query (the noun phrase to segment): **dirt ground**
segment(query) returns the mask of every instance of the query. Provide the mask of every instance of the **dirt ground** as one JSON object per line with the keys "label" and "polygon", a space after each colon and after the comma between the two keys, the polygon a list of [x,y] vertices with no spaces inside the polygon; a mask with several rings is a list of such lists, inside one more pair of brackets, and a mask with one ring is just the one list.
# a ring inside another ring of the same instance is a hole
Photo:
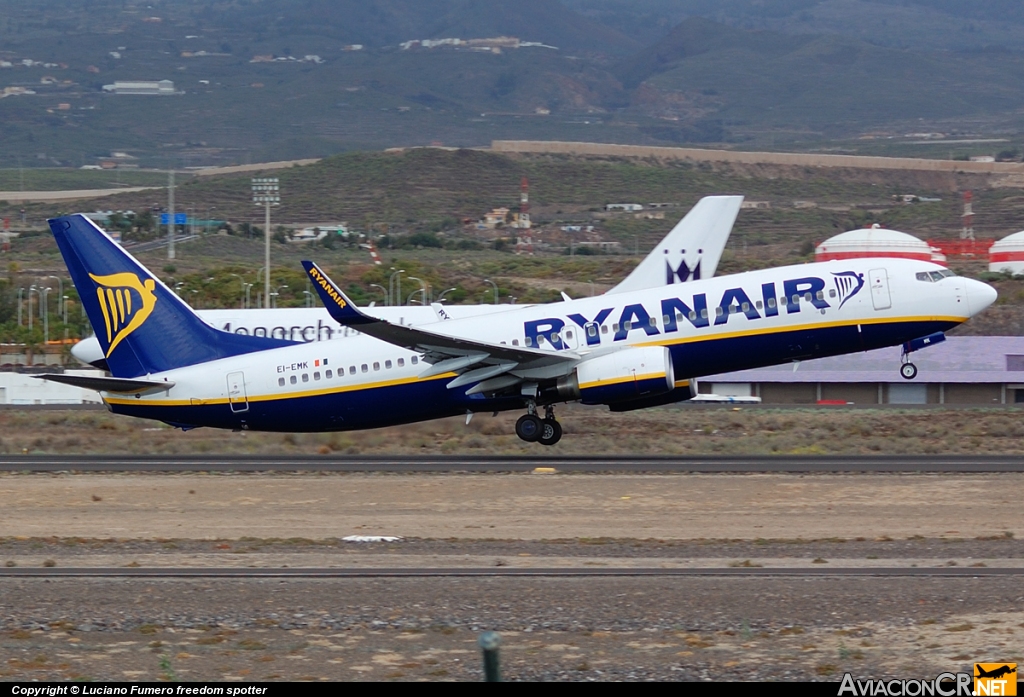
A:
{"label": "dirt ground", "polygon": [[317,454],[464,455],[512,454],[551,455],[670,455],[983,454],[1024,454],[1024,419],[1020,406],[907,408],[722,406],[684,404],[618,414],[601,407],[566,405],[556,408],[565,436],[552,448],[521,442],[514,434],[514,424],[520,413],[478,414],[467,427],[463,417],[365,431],[318,434],[232,432],[203,428],[182,432],[162,423],[113,415],[101,409],[35,410],[0,408],[0,454],[238,454],[313,455]]}
{"label": "dirt ground", "polygon": [[[929,677],[982,660],[1024,662],[1024,602],[1019,577],[770,577],[217,579],[21,578],[0,575],[0,680],[480,680],[477,636],[486,629],[500,632],[505,678],[512,680],[838,680],[846,670],[858,678]],[[5,568],[142,567],[566,567],[581,568],[664,567],[1021,567],[1024,563],[1024,520],[1018,501],[1024,475],[595,475],[575,474],[401,475],[379,474],[213,475],[191,474],[50,475],[0,474],[0,562]],[[350,534],[403,536],[392,543],[346,543],[339,538]]]}
{"label": "dirt ground", "polygon": [[768,475],[414,474],[347,474],[241,475],[190,474],[42,475],[0,474],[0,505],[3,536],[114,538],[332,538],[355,534],[432,538],[556,539],[573,538],[698,539],[930,537],[1024,536],[1024,518],[1019,499],[1024,474],[958,475]]}

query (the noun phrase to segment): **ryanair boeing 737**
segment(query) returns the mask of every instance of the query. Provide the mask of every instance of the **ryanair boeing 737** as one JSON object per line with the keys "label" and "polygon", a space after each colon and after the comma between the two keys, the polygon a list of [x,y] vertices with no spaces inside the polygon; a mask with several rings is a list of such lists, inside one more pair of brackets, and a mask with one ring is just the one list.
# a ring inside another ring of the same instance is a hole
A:
{"label": "ryanair boeing 737", "polygon": [[[608,295],[673,285],[713,277],[743,201],[743,196],[708,196],[703,198],[688,212],[623,281],[607,291]],[[197,310],[197,314],[213,326],[228,332],[308,342],[343,339],[354,336],[357,332],[338,326],[322,307],[309,308]],[[425,306],[400,306],[368,307],[363,311],[377,318],[413,327],[456,318],[461,319],[522,308],[512,305],[466,305],[442,307],[438,302]],[[97,337],[93,336],[78,342],[72,349],[72,356],[85,363],[107,370],[106,359]]]}
{"label": "ryanair boeing 737", "polygon": [[211,326],[85,216],[75,215],[51,220],[50,225],[103,350],[111,376],[98,379],[54,374],[46,378],[98,390],[112,412],[163,421],[185,429],[201,426],[272,431],[332,431],[365,429],[479,412],[524,410],[515,431],[522,440],[552,445],[562,436],[553,405],[573,401],[625,411],[682,401],[693,396],[697,377],[781,363],[903,345],[903,377],[916,375],[905,354],[943,339],[942,333],[985,309],[997,298],[994,288],[928,262],[900,259],[863,259],[783,267],[518,309],[413,328],[371,316],[356,308],[324,271],[311,262],[302,263],[333,320],[360,333],[346,341],[305,343],[219,331]]}

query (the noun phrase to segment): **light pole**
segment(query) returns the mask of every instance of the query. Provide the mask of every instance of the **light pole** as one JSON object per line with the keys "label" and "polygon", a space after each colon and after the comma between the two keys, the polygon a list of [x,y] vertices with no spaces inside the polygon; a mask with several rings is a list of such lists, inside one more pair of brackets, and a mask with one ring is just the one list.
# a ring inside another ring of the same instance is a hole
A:
{"label": "light pole", "polygon": [[499,293],[497,285],[489,279],[484,279],[485,282],[491,284],[494,289],[494,304],[499,304]]}
{"label": "light pole", "polygon": [[252,283],[244,283],[244,290],[245,296],[244,305],[244,309],[249,309],[251,305],[250,294],[251,289],[254,284]]}
{"label": "light pole", "polygon": [[43,287],[40,299],[44,325],[44,345],[49,342],[48,331],[48,305],[47,300],[48,292],[52,289],[48,287]]}
{"label": "light pole", "polygon": [[251,180],[252,185],[253,203],[258,205],[262,203],[265,207],[265,265],[267,269],[267,274],[265,280],[265,293],[269,298],[270,292],[270,242],[271,238],[270,223],[270,215],[271,205],[280,205],[279,186],[278,178],[265,178],[255,178]]}
{"label": "light pole", "polygon": [[19,326],[23,326],[23,309],[22,305],[23,301],[23,294],[25,289],[23,287],[19,287],[18,292],[18,322]]}
{"label": "light pole", "polygon": [[280,294],[280,290],[288,288],[287,284],[283,284],[275,288],[275,291],[271,295],[271,307],[277,308],[277,298]]}
{"label": "light pole", "polygon": [[421,286],[420,290],[411,293],[406,303],[407,304],[411,304],[411,299],[416,292],[421,292],[421,305],[427,305],[426,296],[426,285],[423,280],[417,277],[407,277],[411,280],[419,282]]}
{"label": "light pole", "polygon": [[370,284],[371,287],[376,287],[380,289],[384,294],[384,301],[386,306],[390,304],[390,300],[388,290],[383,287],[382,285],[378,284]]}
{"label": "light pole", "polygon": [[67,305],[67,301],[69,300],[69,296],[64,295],[63,297],[62,295],[63,322],[66,326],[68,322],[67,314],[68,312]]}
{"label": "light pole", "polygon": [[241,287],[240,304],[240,308],[244,309],[244,298],[246,282],[245,282],[243,277],[238,274],[230,273],[231,276],[239,278],[241,284],[240,289]]}
{"label": "light pole", "polygon": [[58,280],[58,306],[57,311],[58,315],[62,314],[62,308],[63,288],[62,278],[54,275],[49,275],[44,278],[53,278]]}
{"label": "light pole", "polygon": [[437,303],[441,303],[445,294],[457,290],[457,289],[458,288],[455,287],[444,290],[437,298]]}
{"label": "light pole", "polygon": [[174,178],[174,170],[168,171],[168,206],[169,210],[168,219],[168,259],[172,260],[175,259],[174,239],[175,227],[175,216],[174,191],[175,187]]}
{"label": "light pole", "polygon": [[34,286],[30,286],[28,296],[28,328],[31,332],[33,325],[32,300],[32,293],[36,292],[38,296],[38,289]]}
{"label": "light pole", "polygon": [[[389,279],[389,305],[395,304],[394,300],[397,296],[398,304],[401,304],[400,275],[405,273],[405,270],[394,270]],[[395,280],[398,276],[397,289],[397,295],[395,291]]]}

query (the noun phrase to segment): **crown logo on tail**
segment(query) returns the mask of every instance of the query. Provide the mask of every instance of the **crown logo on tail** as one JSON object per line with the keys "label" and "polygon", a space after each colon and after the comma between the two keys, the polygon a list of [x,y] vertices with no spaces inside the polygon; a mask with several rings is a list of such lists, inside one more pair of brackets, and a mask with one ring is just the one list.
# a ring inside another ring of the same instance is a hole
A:
{"label": "crown logo on tail", "polygon": [[155,283],[151,278],[141,282],[136,274],[126,272],[103,276],[89,275],[97,285],[97,297],[104,320],[108,347],[106,357],[110,357],[117,345],[145,322],[152,312],[157,300],[155,293]]}

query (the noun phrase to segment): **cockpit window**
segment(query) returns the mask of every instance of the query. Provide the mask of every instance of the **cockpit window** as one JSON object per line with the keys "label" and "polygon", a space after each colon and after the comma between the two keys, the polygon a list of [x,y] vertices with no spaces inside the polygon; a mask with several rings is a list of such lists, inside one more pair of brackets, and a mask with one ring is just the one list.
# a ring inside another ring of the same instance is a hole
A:
{"label": "cockpit window", "polygon": [[956,276],[955,272],[948,269],[944,269],[940,271],[922,272],[916,272],[916,279],[925,282],[937,282],[942,280],[942,279]]}

